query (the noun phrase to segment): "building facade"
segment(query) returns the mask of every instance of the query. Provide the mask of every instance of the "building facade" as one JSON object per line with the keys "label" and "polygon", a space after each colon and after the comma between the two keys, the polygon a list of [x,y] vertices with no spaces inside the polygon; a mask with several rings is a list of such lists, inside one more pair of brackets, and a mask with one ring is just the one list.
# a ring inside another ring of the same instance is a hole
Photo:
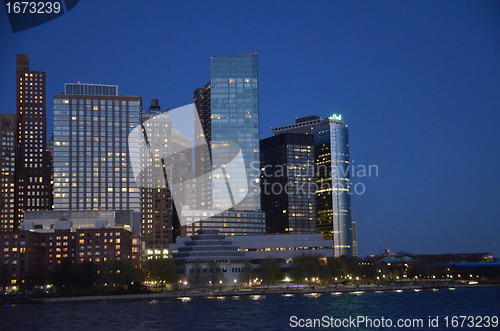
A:
{"label": "building facade", "polygon": [[54,96],[54,209],[73,210],[129,210],[140,211],[140,193],[132,172],[127,142],[129,132],[140,124],[141,97],[118,95],[118,87],[111,85],[85,84],[65,84],[65,93]]}
{"label": "building facade", "polygon": [[261,162],[261,194],[262,208],[266,215],[266,233],[316,233],[316,213],[314,159],[314,137],[309,134],[284,133],[261,140],[260,148]]}
{"label": "building facade", "polygon": [[348,127],[343,123],[342,115],[334,114],[327,118],[322,118],[318,116],[312,116],[296,119],[296,123],[271,129],[276,136],[288,133],[296,133],[309,134],[314,137],[314,158],[316,198],[316,213],[317,231],[322,233],[324,239],[333,240],[334,244],[334,253],[336,257],[344,255],[349,256],[357,256],[357,232],[356,223],[352,223],[350,192],[350,171]]}
{"label": "building facade", "polygon": [[51,176],[50,162],[46,144],[47,139],[46,112],[46,87],[45,72],[30,70],[28,55],[18,54],[16,58],[16,106],[17,128],[16,138],[17,144],[16,148],[15,187],[15,196],[14,203],[16,211],[14,219],[14,230],[17,230],[26,210],[47,210],[52,209],[53,202]]}
{"label": "building facade", "polygon": [[[168,182],[164,175],[157,176],[158,166],[162,164],[162,152],[167,151],[171,153],[177,153],[176,158],[171,162],[178,162],[175,166],[164,168],[171,172],[165,175],[182,180],[183,175],[190,170],[192,161],[190,151],[192,138],[184,136],[172,128],[172,123],[168,119],[156,121],[152,119],[156,116],[163,114],[168,116],[168,112],[161,111],[158,99],[153,99],[149,110],[143,110],[141,116],[141,123],[145,144],[155,147],[150,149],[144,148],[139,149],[152,153],[141,157],[151,166],[144,167],[143,178],[145,182],[151,184],[141,187],[142,236],[145,247],[144,251],[147,259],[168,257],[168,245],[173,243],[180,232],[180,226],[171,191],[168,186]],[[161,148],[157,148],[164,137],[168,137]],[[155,185],[150,183],[156,181]]]}
{"label": "building facade", "polygon": [[16,184],[15,170],[16,160],[16,131],[17,123],[15,114],[2,114],[0,118],[0,188],[0,231],[14,231],[16,224],[15,194]]}
{"label": "building facade", "polygon": [[[238,183],[242,187],[248,186],[248,193],[244,199],[235,206],[234,210],[261,210],[259,187],[260,174],[259,167],[260,162],[259,145],[259,108],[258,85],[258,53],[250,53],[241,55],[211,58],[210,106],[211,110],[210,121],[211,130],[210,132],[212,160],[214,167],[220,167],[228,162],[234,153],[231,146],[238,145],[242,152],[246,170],[247,178],[230,178],[234,183]],[[227,201],[220,201],[220,199],[227,199],[227,193],[214,191],[213,196],[214,206],[227,204]],[[217,186],[221,189],[225,187]]]}
{"label": "building facade", "polygon": [[314,115],[305,117],[302,118],[298,118],[295,120],[295,124],[285,125],[286,126],[272,128],[273,135],[279,135],[285,133],[308,134],[312,134],[312,130],[316,127],[324,123],[326,121],[319,116]]}
{"label": "building facade", "polygon": [[[133,251],[133,234],[125,228],[95,228],[93,229],[56,229],[50,232],[18,231],[0,232],[0,249],[2,253],[0,257],[0,286],[5,288],[14,286],[31,285],[45,285],[52,274],[64,264],[76,264],[84,262],[98,263],[113,260],[121,260],[140,266],[140,261],[135,262]],[[62,219],[60,223],[66,223],[67,219]]]}
{"label": "building facade", "polygon": [[238,250],[238,247],[234,246],[231,240],[222,234],[216,229],[199,229],[197,233],[183,240],[182,244],[176,245],[175,251],[172,255],[177,267],[177,272],[180,282],[191,287],[206,287],[233,286],[241,284],[243,281],[239,274],[245,271],[249,271],[248,259],[245,258],[245,253]]}
{"label": "building facade", "polygon": [[229,210],[221,213],[215,212],[211,210],[182,210],[184,216],[189,224],[181,227],[181,236],[189,236],[194,235],[199,229],[217,229],[223,234],[229,236],[240,235],[265,234],[265,213],[260,211]]}
{"label": "building facade", "polygon": [[328,122],[313,129],[315,148],[315,165],[317,189],[316,194],[316,203],[317,225],[318,231],[322,233],[324,239],[334,240],[334,255],[338,257],[344,255],[353,257],[353,234],[350,192],[350,168],[348,127],[343,123],[341,115],[333,115],[328,118]]}

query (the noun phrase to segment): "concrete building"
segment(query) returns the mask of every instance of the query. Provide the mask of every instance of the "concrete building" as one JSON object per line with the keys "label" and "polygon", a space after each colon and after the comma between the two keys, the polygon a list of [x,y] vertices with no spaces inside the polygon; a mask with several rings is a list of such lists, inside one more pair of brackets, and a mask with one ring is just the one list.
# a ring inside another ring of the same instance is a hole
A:
{"label": "concrete building", "polygon": [[294,258],[303,255],[315,255],[321,258],[333,258],[333,241],[323,239],[321,234],[294,234],[225,236],[216,229],[199,229],[192,237],[179,237],[176,243],[171,245],[170,251],[178,267],[178,275],[182,283],[189,285],[208,285],[207,278],[218,276],[217,281],[223,280],[221,285],[226,286],[242,284],[248,277],[251,268],[257,268],[262,260],[275,259],[281,262],[284,269],[290,267]]}
{"label": "concrete building", "polygon": [[188,209],[182,210],[182,214],[190,224],[181,227],[181,236],[190,236],[195,234],[200,229],[217,229],[223,234],[229,236],[240,235],[265,234],[265,213],[258,211],[230,210],[220,213],[209,210],[193,210]]}
{"label": "concrete building", "polygon": [[185,238],[182,243],[176,244],[175,252],[171,253],[177,266],[177,272],[180,282],[191,287],[207,287],[239,285],[243,282],[240,276],[242,272],[249,271],[250,267],[244,253],[235,246],[230,239],[222,234],[216,229],[208,229],[204,228],[197,231],[195,235]]}

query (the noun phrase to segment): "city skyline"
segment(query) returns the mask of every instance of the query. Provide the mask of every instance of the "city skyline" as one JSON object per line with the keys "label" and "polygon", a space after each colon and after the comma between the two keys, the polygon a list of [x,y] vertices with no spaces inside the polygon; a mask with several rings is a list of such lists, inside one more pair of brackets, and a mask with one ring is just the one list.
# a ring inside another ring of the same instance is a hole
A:
{"label": "city skyline", "polygon": [[[425,26],[424,34],[429,40],[411,40],[418,45],[425,45],[429,41],[437,42],[437,49],[426,53],[420,61],[415,56],[405,58],[418,66],[410,72],[403,59],[413,48],[396,36],[388,37],[402,47],[392,55],[393,65],[383,61],[389,52],[365,58],[358,73],[353,65],[343,71],[335,62],[342,63],[345,59],[334,56],[333,69],[327,69],[327,75],[320,75],[316,64],[291,67],[293,71],[285,70],[276,59],[280,57],[288,65],[305,58],[302,52],[287,54],[264,39],[258,48],[258,39],[247,44],[260,50],[261,92],[262,139],[269,136],[269,127],[283,125],[298,117],[314,114],[325,116],[338,111],[348,117],[351,133],[351,157],[359,164],[379,164],[380,177],[363,179],[368,190],[364,195],[352,197],[359,228],[360,256],[387,248],[417,252],[491,251],[498,254],[498,243],[492,235],[498,231],[498,208],[495,203],[498,193],[494,171],[479,164],[498,164],[498,154],[493,152],[498,145],[498,135],[493,124],[498,117],[493,107],[499,101],[493,83],[499,67],[491,61],[493,51],[498,50],[498,42],[486,46],[483,41],[476,41],[482,52],[476,56],[450,39],[452,28],[444,26],[447,33],[432,37],[430,30],[418,15],[413,22],[419,27]],[[14,53],[29,53],[35,69],[47,71],[48,101],[61,84],[78,80],[123,85],[124,94],[141,95],[145,101],[157,96],[167,108],[180,105],[200,83],[210,56],[242,53],[241,49],[220,47],[220,53],[209,48],[181,60],[174,56],[167,68],[183,63],[175,72],[179,76],[185,70],[198,84],[184,80],[172,91],[166,92],[176,81],[157,77],[145,85],[143,78],[152,72],[147,65],[131,71],[130,76],[144,70],[137,82],[120,72],[130,61],[128,55],[107,72],[101,66],[107,67],[110,61],[105,58],[86,71],[75,66],[76,59],[69,59],[66,68],[55,71],[54,58],[44,55],[44,46],[36,43],[20,47],[19,42],[33,41],[36,31],[27,31],[1,54],[2,62],[12,66]],[[487,19],[478,27],[473,28],[469,35],[462,35],[467,45],[474,45],[474,37],[481,32],[492,32]],[[4,99],[9,99],[12,82],[11,68],[6,67],[0,85],[5,92]],[[39,28],[44,31],[67,25],[71,15],[78,15],[76,10],[66,16]],[[449,56],[465,75],[452,74],[451,67],[441,61]],[[409,74],[407,86],[390,83],[392,79]],[[12,99],[1,102],[2,112],[13,112]],[[313,79],[319,80],[323,86],[304,81],[306,67]],[[484,8],[473,7],[473,15],[487,17]],[[451,15],[456,20],[464,15],[465,8],[460,7]],[[317,88],[295,89],[294,85],[304,82]],[[467,182],[480,181],[483,186],[471,190]],[[466,52],[461,56],[447,52],[454,47]],[[393,17],[384,29],[402,22]],[[458,25],[449,17],[446,22],[458,30]],[[387,69],[385,77],[375,86],[377,79]],[[346,55],[350,43],[341,43]],[[414,12],[401,10],[406,19]],[[3,41],[11,38],[6,32],[2,32]],[[414,27],[403,24],[403,28],[411,31]],[[151,61],[156,66],[169,62]],[[310,102],[312,109],[305,109],[305,102]],[[348,72],[356,76],[346,80]],[[374,65],[376,70],[367,69],[367,65]],[[322,47],[316,42],[311,42],[312,46]],[[474,222],[476,227],[471,228],[469,222]],[[418,93],[410,93],[417,86]],[[354,59],[362,59],[354,53]],[[370,44],[366,38],[364,45]]]}

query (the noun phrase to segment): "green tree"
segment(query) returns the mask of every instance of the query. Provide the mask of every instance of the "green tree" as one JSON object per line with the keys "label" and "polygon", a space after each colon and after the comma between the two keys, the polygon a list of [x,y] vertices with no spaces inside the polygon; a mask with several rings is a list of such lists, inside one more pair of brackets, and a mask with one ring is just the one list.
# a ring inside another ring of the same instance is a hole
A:
{"label": "green tree", "polygon": [[262,283],[266,285],[272,284],[276,281],[283,280],[283,274],[281,268],[281,263],[275,259],[270,258],[261,261],[259,270],[258,274],[260,279],[262,279]]}
{"label": "green tree", "polygon": [[110,260],[103,262],[99,263],[99,284],[110,284],[117,287],[126,288],[130,287],[133,283],[141,283],[143,280],[143,274],[141,270],[137,268],[128,261],[118,260]]}
{"label": "green tree", "polygon": [[163,289],[165,284],[171,284],[177,282],[178,279],[177,274],[177,270],[176,266],[174,262],[171,258],[163,258],[161,259],[151,259],[146,262],[146,268],[148,276],[148,281],[156,281],[160,283],[161,290]]}

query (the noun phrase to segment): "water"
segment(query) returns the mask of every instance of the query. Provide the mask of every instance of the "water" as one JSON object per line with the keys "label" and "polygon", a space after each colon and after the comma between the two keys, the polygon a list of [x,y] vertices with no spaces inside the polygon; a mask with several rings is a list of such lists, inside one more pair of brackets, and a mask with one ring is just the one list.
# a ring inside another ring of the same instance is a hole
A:
{"label": "water", "polygon": [[[453,291],[446,289],[436,291],[372,292],[311,295],[276,295],[243,297],[207,298],[117,301],[21,305],[3,306],[0,310],[0,330],[184,330],[233,330],[237,329],[256,330],[280,330],[289,328],[290,316],[294,315],[300,318],[321,318],[325,315],[337,318],[347,318],[351,316],[367,316],[371,318],[423,318],[426,324],[429,316],[478,315],[500,315],[500,288],[478,288],[476,289],[457,289]],[[442,318],[440,326],[444,326]]]}

